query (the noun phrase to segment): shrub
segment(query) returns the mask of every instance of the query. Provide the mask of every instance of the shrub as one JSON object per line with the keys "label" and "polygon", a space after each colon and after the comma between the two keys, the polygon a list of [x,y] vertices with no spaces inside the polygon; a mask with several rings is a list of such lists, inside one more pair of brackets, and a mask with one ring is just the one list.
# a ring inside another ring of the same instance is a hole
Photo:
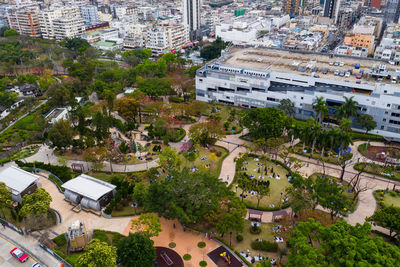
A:
{"label": "shrub", "polygon": [[184,260],[187,261],[191,260],[192,256],[189,254],[185,254],[183,257]]}
{"label": "shrub", "polygon": [[172,242],[171,243],[170,242],[168,246],[171,248],[175,248],[176,247],[176,243]]}
{"label": "shrub", "polygon": [[236,240],[239,242],[242,242],[244,238],[243,237],[243,236],[239,234],[236,236]]}
{"label": "shrub", "polygon": [[67,241],[65,237],[65,234],[61,234],[59,235],[53,239],[53,242],[59,247],[61,247],[65,245]]}
{"label": "shrub", "polygon": [[261,232],[261,228],[256,225],[253,225],[250,229],[250,233],[255,234],[260,234]]}
{"label": "shrub", "polygon": [[72,169],[66,166],[59,166],[48,164],[42,163],[44,162],[25,163],[21,161],[18,160],[14,162],[19,166],[17,167],[23,167],[38,168],[46,170],[57,176],[64,183],[71,179],[72,179]]}
{"label": "shrub", "polygon": [[396,197],[397,195],[398,194],[394,191],[391,191],[390,194],[392,197]]}
{"label": "shrub", "polygon": [[203,248],[206,247],[206,243],[204,242],[198,242],[198,244],[197,244],[199,248]]}
{"label": "shrub", "polygon": [[203,267],[207,266],[207,262],[205,261],[200,261],[199,266]]}
{"label": "shrub", "polygon": [[111,214],[114,207],[115,206],[110,203],[105,209],[104,212],[105,214],[110,215]]}
{"label": "shrub", "polygon": [[222,152],[220,151],[218,151],[215,153],[217,157],[221,157],[222,156]]}
{"label": "shrub", "polygon": [[251,244],[252,249],[257,250],[259,250],[269,252],[277,252],[278,250],[278,244],[275,242],[270,242],[265,240],[261,241],[256,241],[258,240],[254,241]]}

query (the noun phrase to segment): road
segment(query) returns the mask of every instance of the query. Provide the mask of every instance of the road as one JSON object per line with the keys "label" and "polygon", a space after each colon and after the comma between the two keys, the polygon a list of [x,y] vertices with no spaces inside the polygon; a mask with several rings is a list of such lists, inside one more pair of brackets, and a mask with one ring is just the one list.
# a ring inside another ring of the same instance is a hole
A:
{"label": "road", "polygon": [[[22,236],[14,231],[8,228],[3,228],[0,224],[0,267],[21,266],[31,266],[35,262],[39,262],[43,266],[52,267],[61,266],[61,263],[57,260],[51,255],[39,246],[38,242],[30,236]],[[16,259],[11,256],[10,252],[15,247],[19,248],[29,256],[29,260],[24,263],[21,263]]]}
{"label": "road", "polygon": [[14,124],[28,115],[32,112],[34,111],[47,102],[47,98],[46,100],[43,100],[40,104],[24,114],[15,121],[11,123],[4,129],[0,131],[0,135],[1,134],[14,125]]}

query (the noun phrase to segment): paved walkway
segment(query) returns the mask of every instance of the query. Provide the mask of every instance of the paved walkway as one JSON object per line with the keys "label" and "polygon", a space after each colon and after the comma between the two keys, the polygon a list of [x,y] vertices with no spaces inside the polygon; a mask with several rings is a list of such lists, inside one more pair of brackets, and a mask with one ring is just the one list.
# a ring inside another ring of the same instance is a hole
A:
{"label": "paved walkway", "polygon": [[[99,229],[107,230],[122,233],[126,227],[129,223],[132,217],[124,217],[108,219],[94,214],[82,211],[78,213],[72,211],[73,206],[64,200],[64,195],[60,193],[56,185],[46,178],[40,177],[39,182],[44,189],[51,195],[52,201],[50,207],[58,211],[62,219],[62,223],[52,227],[51,230],[59,234],[66,232],[67,228],[76,220],[83,222],[88,230]],[[39,174],[46,176],[43,172]]]}

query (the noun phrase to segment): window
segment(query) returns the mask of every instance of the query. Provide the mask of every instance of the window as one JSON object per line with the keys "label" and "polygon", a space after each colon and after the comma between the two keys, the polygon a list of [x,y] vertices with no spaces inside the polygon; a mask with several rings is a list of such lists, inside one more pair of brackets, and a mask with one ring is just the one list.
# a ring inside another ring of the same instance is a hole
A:
{"label": "window", "polygon": [[303,98],[305,97],[301,97],[301,100],[305,99]]}
{"label": "window", "polygon": [[391,115],[391,116],[396,117],[400,117],[400,113],[396,113],[392,112]]}
{"label": "window", "polygon": [[387,104],[387,107],[390,107],[390,104]]}
{"label": "window", "polygon": [[382,130],[384,130],[384,126],[382,124],[381,129]]}
{"label": "window", "polygon": [[385,111],[385,114],[388,114],[388,111]]}
{"label": "window", "polygon": [[384,117],[383,122],[386,122],[386,119]]}

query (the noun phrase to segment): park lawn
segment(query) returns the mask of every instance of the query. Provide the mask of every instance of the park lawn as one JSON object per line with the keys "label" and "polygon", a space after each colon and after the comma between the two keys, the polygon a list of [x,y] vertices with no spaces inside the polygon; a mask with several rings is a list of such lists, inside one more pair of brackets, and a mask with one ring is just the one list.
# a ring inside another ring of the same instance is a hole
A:
{"label": "park lawn", "polygon": [[[254,179],[258,179],[258,176],[263,176],[266,180],[270,181],[270,194],[261,199],[260,203],[259,208],[264,209],[270,209],[271,204],[277,207],[280,205],[280,200],[284,199],[286,194],[285,189],[291,186],[286,176],[288,172],[285,168],[280,165],[267,160],[266,162],[265,160],[255,161],[253,157],[249,157],[247,161],[249,163],[246,165],[243,164],[243,167],[248,167],[246,172],[249,176],[254,175]],[[264,171],[258,174],[258,168],[257,163],[262,163],[268,168],[273,168],[276,175],[280,175],[280,180],[273,178],[268,177],[272,175],[270,172],[266,176]],[[248,207],[257,208],[257,200],[256,196],[251,197],[250,193],[247,193],[247,197],[243,200]],[[236,190],[237,184],[236,182],[231,188],[236,191],[237,196],[239,197],[242,192],[241,188],[238,187]],[[281,197],[281,192],[283,193]]]}
{"label": "park lawn", "polygon": [[[245,219],[244,224],[244,228],[243,233],[241,233],[243,237],[243,241],[239,242],[236,239],[236,233],[232,233],[232,246],[238,253],[245,252],[249,249],[250,251],[250,255],[253,256],[260,254],[263,256],[267,256],[271,258],[279,259],[279,255],[278,252],[268,252],[251,249],[251,243],[257,239],[260,239],[272,242],[274,242],[274,236],[283,237],[285,242],[288,240],[283,236],[283,232],[279,233],[275,233],[272,231],[272,227],[280,223],[261,223],[260,227],[262,232],[259,234],[254,234],[250,233],[251,222]],[[222,238],[226,244],[230,244],[230,234],[226,233]],[[284,243],[279,243],[279,247],[285,247]]]}
{"label": "park lawn", "polygon": [[[352,200],[354,196],[354,192],[348,192],[350,191],[352,187],[348,182],[343,180],[342,182],[343,188],[344,186],[344,192],[343,190],[344,195],[348,200],[352,201]],[[350,212],[354,212],[356,208],[358,202],[358,198],[356,198],[354,202],[353,201],[350,210]],[[314,179],[318,176],[316,175],[323,175],[320,173],[315,173],[308,177]],[[327,178],[337,180],[335,181],[339,181],[339,178],[327,175],[326,176]]]}
{"label": "park lawn", "polygon": [[[193,163],[186,160],[182,154],[181,156],[182,168],[186,167],[191,168],[195,167],[201,172],[210,174],[211,176],[218,177],[220,172],[223,159],[228,155],[228,151],[224,148],[219,146],[210,146],[210,149],[203,147],[199,147],[200,155]],[[207,170],[206,165],[211,165]],[[218,158],[217,154],[221,153]]]}
{"label": "park lawn", "polygon": [[129,203],[131,204],[122,207],[122,209],[118,210],[114,207],[114,208],[111,214],[112,217],[119,217],[134,216],[143,212],[143,207],[138,206],[140,207],[135,208],[130,205],[133,203]]}
{"label": "park lawn", "polygon": [[385,167],[386,166],[374,163],[359,162],[354,165],[354,169],[359,170],[363,168],[365,172],[375,175],[381,176],[385,178],[394,180],[399,181],[400,181],[400,170],[397,170],[389,166]]}
{"label": "park lawn", "polygon": [[26,140],[40,133],[44,129],[45,123],[42,124],[43,120],[37,119],[42,117],[39,111],[37,111],[25,117],[17,122],[3,133],[0,136],[0,143],[4,146],[12,146],[18,143]]}
{"label": "park lawn", "polygon": [[307,157],[311,157],[314,159],[321,160],[327,163],[329,163],[337,165],[341,165],[343,162],[343,160],[349,160],[353,157],[353,153],[350,153],[342,156],[342,157],[339,161],[338,158],[338,154],[332,151],[332,155],[330,156],[327,155],[327,150],[321,158],[321,151],[317,150],[314,152],[312,156],[309,152],[311,149],[307,146],[304,148],[308,151],[306,152],[303,151],[303,146],[302,144],[298,144],[294,146],[293,151],[294,153]]}
{"label": "park lawn", "polygon": [[392,205],[396,207],[400,207],[400,197],[398,193],[393,191],[390,191],[385,193],[383,199],[385,207],[386,206],[392,206]]}
{"label": "park lawn", "polygon": [[[219,104],[214,105],[220,111],[215,113],[211,113],[212,109],[212,105],[210,103],[209,108],[205,114],[207,116],[212,114],[215,115],[220,115],[221,117],[221,124],[223,124],[230,116],[230,110],[236,110],[236,114],[234,120],[235,121],[230,122],[227,131],[225,128],[225,134],[229,135],[230,134],[237,134],[239,133],[244,129],[240,126],[239,121],[239,113],[243,111],[243,109],[237,107],[233,107]],[[234,131],[232,131],[232,127],[234,127]]]}

